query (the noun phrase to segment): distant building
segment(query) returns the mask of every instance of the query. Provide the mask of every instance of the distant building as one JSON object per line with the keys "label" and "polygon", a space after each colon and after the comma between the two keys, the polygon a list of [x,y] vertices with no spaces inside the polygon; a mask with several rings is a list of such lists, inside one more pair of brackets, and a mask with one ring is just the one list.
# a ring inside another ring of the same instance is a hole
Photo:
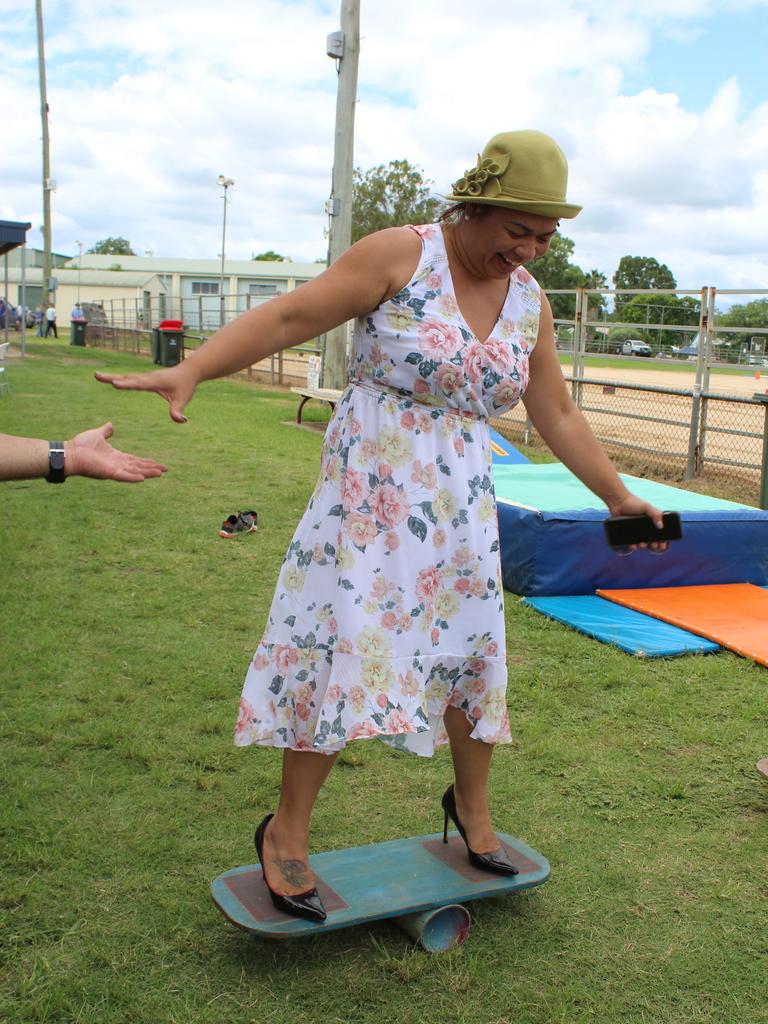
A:
{"label": "distant building", "polygon": [[[76,302],[102,307],[108,320],[122,326],[150,327],[165,319],[180,319],[192,330],[212,330],[219,326],[221,314],[221,265],[219,260],[138,256],[83,254],[81,258],[56,255],[52,272],[57,282],[55,305],[67,315]],[[325,264],[226,260],[223,294],[227,320],[253,306],[286,292],[319,275],[325,268]],[[26,307],[45,302],[42,274],[42,253],[38,250],[26,249]],[[17,305],[21,303],[21,255],[17,250],[9,258],[9,300]],[[60,312],[59,323],[65,319]]]}
{"label": "distant building", "polygon": [[[157,320],[176,317],[193,329],[213,329],[219,325],[221,310],[221,265],[218,260],[143,256],[107,256],[85,253],[82,258],[82,273],[104,271],[118,262],[122,270],[110,273],[144,273],[156,277],[162,286],[158,294]],[[223,284],[224,305],[227,319],[280,294],[287,292],[319,275],[325,268],[325,264],[226,260]],[[82,292],[86,301],[95,301],[96,294]],[[77,259],[69,261],[68,267],[77,266]]]}

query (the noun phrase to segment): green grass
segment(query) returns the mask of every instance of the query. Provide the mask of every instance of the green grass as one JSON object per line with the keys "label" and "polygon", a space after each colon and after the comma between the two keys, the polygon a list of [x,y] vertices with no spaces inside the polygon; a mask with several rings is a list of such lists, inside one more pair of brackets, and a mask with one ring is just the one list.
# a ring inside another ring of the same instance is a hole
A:
{"label": "green grass", "polygon": [[[467,1024],[768,1023],[765,960],[768,949],[768,892],[765,869],[767,790],[752,766],[768,749],[765,731],[766,671],[732,655],[646,661],[631,658],[546,620],[508,595],[509,701],[516,743],[495,752],[492,799],[496,823],[546,853],[554,871],[547,885],[519,897],[476,902],[470,940],[455,953],[429,957],[385,922],[301,942],[269,944],[231,928],[208,901],[209,879],[228,867],[253,861],[253,826],[276,802],[280,772],[278,752],[231,747],[232,726],[244,671],[262,630],[282,556],[314,483],[321,435],[291,427],[295,397],[231,380],[201,387],[185,426],[172,425],[156,397],[116,392],[92,382],[92,369],[135,366],[129,355],[32,342],[28,360],[8,366],[14,394],[0,399],[0,431],[62,437],[111,417],[119,446],[160,457],[171,469],[165,478],[134,487],[74,479],[57,488],[38,481],[2,484],[3,656],[0,744],[3,769],[0,1019],[16,1024],[313,1024],[397,1022]],[[439,829],[439,795],[451,774],[445,750],[429,761],[400,756],[374,743],[359,743],[341,758],[318,802],[314,823],[315,848],[334,848]],[[260,533],[224,543],[215,531],[230,510],[258,508]]]}

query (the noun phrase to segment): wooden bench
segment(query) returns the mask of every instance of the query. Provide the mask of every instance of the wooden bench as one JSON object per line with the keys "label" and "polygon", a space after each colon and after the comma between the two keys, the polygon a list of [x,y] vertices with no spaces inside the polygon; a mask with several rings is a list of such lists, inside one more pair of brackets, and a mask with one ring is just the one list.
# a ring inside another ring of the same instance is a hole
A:
{"label": "wooden bench", "polygon": [[337,402],[340,398],[343,392],[340,390],[332,389],[314,388],[306,386],[304,387],[292,387],[291,391],[302,398],[297,411],[296,420],[296,424],[301,424],[302,411],[308,401],[314,399],[327,402],[333,411]]}

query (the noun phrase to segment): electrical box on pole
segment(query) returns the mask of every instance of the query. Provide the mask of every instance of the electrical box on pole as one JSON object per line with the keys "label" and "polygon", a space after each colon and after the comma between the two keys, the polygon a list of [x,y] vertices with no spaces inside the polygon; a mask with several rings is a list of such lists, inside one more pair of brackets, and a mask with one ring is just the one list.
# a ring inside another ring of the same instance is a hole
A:
{"label": "electrical box on pole", "polygon": [[[326,207],[330,222],[329,241],[329,263],[333,262],[349,247],[351,240],[352,192],[354,149],[354,128],[359,52],[359,0],[341,0],[341,30],[328,36],[325,51],[337,62],[338,80],[333,170],[331,195]],[[345,323],[327,334],[323,370],[323,387],[338,390],[346,385],[346,352],[348,329]]]}

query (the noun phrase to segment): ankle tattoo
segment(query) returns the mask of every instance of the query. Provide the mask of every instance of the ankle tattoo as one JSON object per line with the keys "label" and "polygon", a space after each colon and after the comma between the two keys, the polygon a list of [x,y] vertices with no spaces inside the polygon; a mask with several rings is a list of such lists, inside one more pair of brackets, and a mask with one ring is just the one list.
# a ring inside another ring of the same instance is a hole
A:
{"label": "ankle tattoo", "polygon": [[278,860],[277,865],[284,880],[291,885],[302,885],[306,883],[308,875],[308,867],[306,863],[300,860],[292,859],[286,860]]}

